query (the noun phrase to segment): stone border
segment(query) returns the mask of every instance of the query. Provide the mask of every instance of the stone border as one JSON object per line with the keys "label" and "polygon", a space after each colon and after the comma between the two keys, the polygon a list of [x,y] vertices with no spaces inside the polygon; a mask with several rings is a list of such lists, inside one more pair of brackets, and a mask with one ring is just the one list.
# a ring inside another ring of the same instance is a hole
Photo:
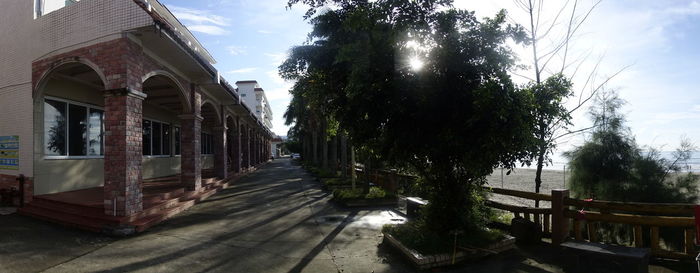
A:
{"label": "stone border", "polygon": [[[448,253],[429,255],[423,255],[414,250],[407,247],[400,242],[400,241],[390,234],[383,232],[384,238],[391,246],[397,249],[412,262],[415,266],[421,270],[450,265],[452,264],[452,255]],[[515,238],[506,234],[506,239],[490,245],[482,250],[477,250],[467,251],[461,250],[456,253],[455,264],[468,259],[474,259],[484,257],[493,254],[497,254],[511,249],[515,247]]]}
{"label": "stone border", "polygon": [[357,199],[341,200],[337,200],[337,202],[345,206],[350,207],[362,207],[385,206],[396,206],[398,203],[398,197],[393,199]]}

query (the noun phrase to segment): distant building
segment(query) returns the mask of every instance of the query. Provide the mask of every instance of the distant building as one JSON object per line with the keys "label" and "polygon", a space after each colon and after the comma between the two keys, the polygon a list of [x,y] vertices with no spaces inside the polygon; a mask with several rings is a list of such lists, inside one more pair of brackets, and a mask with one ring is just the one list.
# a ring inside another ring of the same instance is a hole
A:
{"label": "distant building", "polygon": [[255,114],[258,119],[261,120],[268,129],[272,129],[272,112],[267,98],[264,89],[260,87],[260,86],[256,80],[247,80],[245,81],[237,81],[236,83],[241,99]]}
{"label": "distant building", "polygon": [[281,144],[284,143],[284,139],[283,138],[279,136],[275,136],[271,141],[271,146],[270,150],[273,154],[274,157],[277,158],[281,157],[283,155],[282,153]]}

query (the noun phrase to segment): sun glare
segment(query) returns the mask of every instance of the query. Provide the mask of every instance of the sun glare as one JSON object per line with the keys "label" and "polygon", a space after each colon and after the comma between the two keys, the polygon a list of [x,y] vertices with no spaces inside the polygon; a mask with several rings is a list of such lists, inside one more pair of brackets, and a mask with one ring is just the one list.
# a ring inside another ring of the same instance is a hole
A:
{"label": "sun glare", "polygon": [[417,71],[421,70],[424,65],[424,62],[416,56],[414,56],[409,59],[409,64],[412,70]]}

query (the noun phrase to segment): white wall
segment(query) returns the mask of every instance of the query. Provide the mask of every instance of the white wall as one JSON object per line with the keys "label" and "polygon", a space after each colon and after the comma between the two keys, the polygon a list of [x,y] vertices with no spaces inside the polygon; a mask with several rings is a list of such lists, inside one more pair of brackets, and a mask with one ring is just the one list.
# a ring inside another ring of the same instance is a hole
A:
{"label": "white wall", "polygon": [[32,62],[88,45],[121,37],[121,33],[126,30],[152,24],[152,19],[139,7],[131,1],[97,0],[85,0],[34,19],[35,11],[34,0],[2,0],[0,11],[0,46],[0,102],[0,135],[18,135],[20,139],[20,170],[0,170],[0,174],[16,175],[21,173],[31,177],[35,176],[35,157],[40,159],[42,148],[37,146],[38,157],[35,153],[34,123],[33,119],[34,109],[32,94]]}

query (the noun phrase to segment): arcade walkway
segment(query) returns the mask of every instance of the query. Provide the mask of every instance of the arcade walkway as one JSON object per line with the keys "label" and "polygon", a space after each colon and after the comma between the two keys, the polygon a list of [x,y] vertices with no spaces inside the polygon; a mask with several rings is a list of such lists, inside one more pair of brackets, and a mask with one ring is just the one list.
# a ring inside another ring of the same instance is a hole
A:
{"label": "arcade walkway", "polygon": [[[277,159],[238,181],[233,187],[226,189],[184,212],[134,237],[116,238],[61,227],[15,214],[8,216],[0,216],[0,272],[282,272],[312,272],[325,273],[344,272],[415,272],[402,258],[381,244],[381,227],[384,223],[401,221],[402,217],[394,211],[385,209],[363,210],[338,208],[329,202],[330,194],[322,191],[317,183],[302,170],[287,159]],[[514,250],[478,263],[441,270],[445,272],[560,272],[559,267],[552,266],[554,253],[534,253],[524,250]]]}

